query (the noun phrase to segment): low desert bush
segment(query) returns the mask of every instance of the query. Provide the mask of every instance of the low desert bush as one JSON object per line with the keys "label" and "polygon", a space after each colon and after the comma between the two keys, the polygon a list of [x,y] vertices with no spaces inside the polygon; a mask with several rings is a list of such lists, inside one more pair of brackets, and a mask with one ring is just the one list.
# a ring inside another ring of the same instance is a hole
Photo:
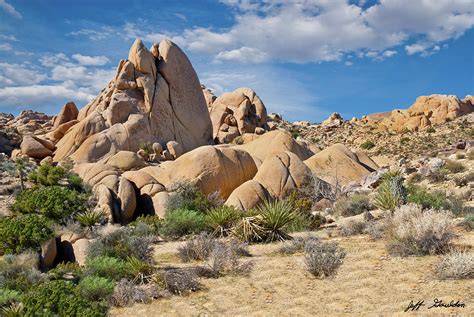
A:
{"label": "low desert bush", "polygon": [[171,195],[166,206],[166,211],[173,211],[178,209],[182,210],[184,209],[191,210],[203,213],[210,209],[221,206],[223,202],[217,193],[209,195],[206,195],[200,191],[197,187],[191,184],[187,183],[178,183],[173,186],[172,190],[175,194]]}
{"label": "low desert bush", "polygon": [[224,244],[216,244],[211,253],[208,260],[208,266],[210,269],[212,276],[217,278],[218,277],[227,274],[244,274],[249,273],[254,263],[249,261],[245,262],[240,261],[239,256],[235,249]]}
{"label": "low desert bush", "polygon": [[77,291],[80,296],[90,301],[106,301],[113,292],[114,290],[114,283],[109,279],[97,276],[87,276],[80,280],[77,286]]}
{"label": "low desert bush", "polygon": [[344,236],[350,236],[357,235],[365,233],[365,230],[367,226],[368,222],[367,222],[363,220],[350,220],[343,224],[341,230],[341,234]]}
{"label": "low desert bush", "polygon": [[397,207],[405,203],[407,194],[403,178],[400,173],[394,172],[388,172],[382,177],[382,181],[377,190],[374,198],[375,206],[382,209],[387,210],[393,210]]}
{"label": "low desert bush", "polygon": [[305,262],[310,273],[316,277],[319,278],[329,277],[335,275],[339,267],[341,266],[346,255],[345,251],[339,247],[335,242],[309,241],[305,245]]}
{"label": "low desert bush", "polygon": [[462,214],[463,208],[462,201],[458,199],[453,198],[449,198],[444,192],[438,191],[429,192],[428,190],[421,187],[411,185],[408,187],[408,191],[407,202],[416,204],[420,205],[424,209],[433,209],[440,210],[442,209],[451,211],[454,214]]}
{"label": "low desert bush", "polygon": [[474,230],[474,213],[470,213],[466,215],[464,220],[466,224],[468,229],[470,230]]}
{"label": "low desert bush", "polygon": [[88,195],[66,188],[58,186],[50,186],[46,187],[38,187],[29,189],[22,191],[15,202],[12,206],[12,209],[17,212],[25,214],[32,213],[40,213],[51,219],[64,223],[74,214],[84,212],[90,207],[89,204]]}
{"label": "low desert bush", "polygon": [[48,271],[47,274],[50,280],[65,279],[66,276],[68,280],[73,280],[77,281],[82,275],[82,268],[78,263],[74,262],[69,262],[67,263],[60,263],[54,268]]}
{"label": "low desert bush", "polygon": [[420,205],[411,204],[402,206],[396,209],[391,217],[387,219],[385,230],[386,247],[391,254],[401,256],[435,254],[442,252],[448,247],[450,242],[454,236],[449,212],[430,209],[424,211]]}
{"label": "low desert bush", "polygon": [[155,284],[169,291],[171,294],[183,296],[196,291],[200,290],[202,287],[198,280],[198,277],[195,270],[187,268],[180,268],[178,269],[169,269],[155,273],[152,279]]}
{"label": "low desert bush", "polygon": [[159,217],[150,215],[144,215],[137,217],[134,221],[128,224],[129,227],[134,228],[135,228],[135,231],[142,232],[146,230],[147,234],[145,235],[157,235],[159,232],[161,225],[162,221]]}
{"label": "low desert bush", "polygon": [[19,302],[21,297],[21,293],[17,291],[8,289],[6,288],[0,288],[0,307],[4,307],[16,302]]}
{"label": "low desert bush", "polygon": [[38,270],[39,258],[37,253],[29,251],[16,255],[5,255],[0,261],[0,285],[7,289],[23,292],[29,289],[34,285],[45,281],[47,277]]}
{"label": "low desert bush", "polygon": [[0,254],[11,253],[19,253],[27,249],[39,250],[43,242],[53,237],[52,222],[41,215],[33,214],[28,214],[15,217],[0,217]]}
{"label": "low desert bush", "polygon": [[368,140],[364,142],[360,145],[360,148],[367,150],[369,150],[375,147],[375,143],[371,142],[373,141]]}
{"label": "low desert bush", "polygon": [[33,171],[28,174],[28,179],[35,184],[46,186],[54,186],[59,185],[59,183],[66,175],[66,171],[60,166],[53,166],[49,164],[41,164],[37,170]]}
{"label": "low desert bush", "polygon": [[335,203],[333,207],[334,213],[341,216],[346,217],[357,215],[372,209],[372,204],[371,206],[370,200],[368,196],[363,194],[355,194],[348,197],[342,197],[338,199]]}
{"label": "low desert bush", "polygon": [[178,257],[184,262],[188,262],[194,260],[204,260],[208,258],[214,249],[219,243],[216,239],[207,233],[203,232],[197,238],[188,241],[184,244],[178,248]]}
{"label": "low desert bush", "polygon": [[130,273],[128,271],[128,265],[124,260],[113,257],[107,256],[97,256],[87,260],[83,272],[83,276],[91,276],[93,275],[113,280],[119,280],[125,277],[130,277]]}
{"label": "low desert bush", "polygon": [[276,251],[277,253],[288,254],[293,254],[304,251],[305,244],[311,241],[318,242],[319,238],[315,236],[309,235],[305,235],[307,236],[300,236],[296,237],[291,240],[284,242],[282,246]]}
{"label": "low desert bush", "polygon": [[470,151],[469,153],[468,151],[467,158],[470,160],[474,160],[474,151]]}
{"label": "low desert bush", "polygon": [[146,291],[130,281],[126,279],[121,279],[115,286],[113,292],[111,296],[110,301],[113,306],[120,307],[124,307],[133,305],[135,303],[146,303],[150,301],[150,298]]}
{"label": "low desert bush", "polygon": [[107,309],[105,305],[90,301],[84,298],[78,294],[76,286],[72,283],[68,281],[58,280],[53,281],[48,281],[35,286],[23,297],[22,302],[24,305],[24,316],[92,316],[105,316]]}
{"label": "low desert bush", "polygon": [[470,279],[474,278],[474,254],[468,251],[458,250],[454,250],[442,256],[436,266],[436,271],[439,278],[444,279]]}
{"label": "low desert bush", "polygon": [[444,166],[444,169],[453,174],[460,173],[464,172],[466,168],[462,163],[456,162],[451,160],[447,160]]}
{"label": "low desert bush", "polygon": [[211,229],[213,230],[213,234],[219,237],[227,236],[229,233],[233,225],[243,216],[243,212],[238,210],[233,207],[229,206],[222,206],[211,209],[207,212],[206,217],[206,222]]}
{"label": "low desert bush", "polygon": [[192,234],[197,234],[201,232],[206,230],[207,226],[206,222],[206,218],[204,214],[194,210],[184,209],[175,209],[177,210],[168,211],[165,216],[161,224],[160,230],[160,234],[166,237],[173,238],[180,238],[180,237]]}
{"label": "low desert bush", "polygon": [[115,257],[125,261],[129,257],[135,257],[142,260],[148,260],[151,256],[151,244],[153,240],[152,238],[146,235],[141,235],[133,227],[123,227],[119,229],[101,237],[91,243],[88,249],[88,257],[91,258],[103,255],[104,256]]}
{"label": "low desert bush", "polygon": [[383,238],[384,237],[385,225],[383,221],[369,221],[364,229],[364,233],[368,234],[373,240],[379,240]]}

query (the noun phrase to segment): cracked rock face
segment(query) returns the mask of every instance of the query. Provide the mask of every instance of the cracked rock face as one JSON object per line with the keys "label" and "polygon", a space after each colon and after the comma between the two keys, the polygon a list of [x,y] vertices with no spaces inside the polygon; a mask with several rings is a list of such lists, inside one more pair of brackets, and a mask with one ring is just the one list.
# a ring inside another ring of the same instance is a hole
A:
{"label": "cracked rock face", "polygon": [[159,143],[164,147],[168,141],[177,141],[186,152],[202,145],[210,144],[212,140],[212,126],[205,101],[197,75],[186,55],[175,44],[168,40],[153,45],[150,52],[139,38],[130,48],[128,60],[121,60],[118,66],[116,75],[94,100],[80,110],[76,122],[56,144],[57,149],[54,154],[54,161],[58,162],[69,156],[76,162],[96,162],[107,158],[121,151],[137,151],[142,143]]}

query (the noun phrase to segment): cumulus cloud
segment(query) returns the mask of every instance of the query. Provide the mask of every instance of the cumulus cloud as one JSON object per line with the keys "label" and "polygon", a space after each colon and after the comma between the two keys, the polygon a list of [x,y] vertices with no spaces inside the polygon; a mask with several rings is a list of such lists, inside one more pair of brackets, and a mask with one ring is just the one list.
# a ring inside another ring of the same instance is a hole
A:
{"label": "cumulus cloud", "polygon": [[101,66],[107,64],[110,60],[105,56],[88,56],[80,54],[76,54],[72,55],[72,58],[79,62],[79,64],[84,65]]}
{"label": "cumulus cloud", "polygon": [[13,17],[18,19],[22,19],[22,15],[11,5],[4,0],[0,0],[0,8],[7,13]]}
{"label": "cumulus cloud", "polygon": [[29,85],[36,84],[42,81],[47,78],[47,76],[39,72],[31,67],[32,66],[27,64],[5,63],[0,63],[0,86],[8,86]]}
{"label": "cumulus cloud", "polygon": [[389,58],[394,56],[398,53],[396,52],[398,51],[388,50],[382,53],[383,58],[384,57]]}
{"label": "cumulus cloud", "polygon": [[12,45],[8,43],[3,43],[1,44],[0,45],[0,51],[9,51],[13,49]]}
{"label": "cumulus cloud", "polygon": [[[270,60],[289,61],[299,63],[330,61],[338,61],[348,54],[360,52],[375,52],[380,60],[395,55],[393,48],[405,45],[408,54],[412,55],[420,51],[421,46],[432,47],[443,41],[457,38],[474,26],[474,8],[471,1],[461,0],[418,1],[408,0],[383,0],[367,7],[365,1],[357,3],[346,0],[297,0],[293,1],[275,0],[252,1],[248,0],[221,0],[221,2],[235,9],[235,23],[229,28],[220,30],[199,27],[188,29],[172,38],[175,42],[193,52],[213,55],[216,60],[233,60],[247,63],[251,60],[242,52],[242,48],[253,49],[261,56],[253,59],[262,62]],[[414,39],[416,44],[406,44]]]}
{"label": "cumulus cloud", "polygon": [[221,61],[233,61],[242,63],[247,64],[258,63],[262,63],[268,59],[268,55],[265,53],[257,49],[248,47],[243,47],[233,50],[219,52],[216,57],[216,60]]}

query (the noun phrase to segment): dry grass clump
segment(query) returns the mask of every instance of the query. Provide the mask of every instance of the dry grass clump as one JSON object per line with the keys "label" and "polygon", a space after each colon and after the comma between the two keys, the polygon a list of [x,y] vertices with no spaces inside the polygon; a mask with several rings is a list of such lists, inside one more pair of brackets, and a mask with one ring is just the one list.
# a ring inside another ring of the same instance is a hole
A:
{"label": "dry grass clump", "polygon": [[153,282],[157,285],[168,291],[173,294],[183,296],[196,291],[200,290],[202,287],[198,280],[198,277],[194,269],[185,268],[175,269],[173,268],[156,273],[153,277]]}
{"label": "dry grass clump", "polygon": [[387,219],[385,232],[386,246],[390,254],[402,256],[436,254],[445,250],[454,236],[450,213],[443,211],[437,211],[432,209],[424,210],[419,205],[411,204],[402,206],[396,209],[391,217]]}
{"label": "dry grass clump", "polygon": [[436,271],[439,278],[444,279],[470,279],[474,278],[474,254],[465,250],[454,250],[442,256],[436,267]]}
{"label": "dry grass clump", "polygon": [[337,200],[333,206],[333,210],[336,215],[340,215],[344,217],[352,216],[360,214],[364,212],[372,209],[372,204],[371,206],[370,200],[368,196],[363,194],[355,194],[348,197],[342,197]]}
{"label": "dry grass clump", "polygon": [[365,230],[368,224],[369,223],[363,220],[350,220],[342,225],[341,232],[342,236],[351,236],[365,233]]}
{"label": "dry grass clump", "polygon": [[338,269],[342,264],[345,257],[346,253],[343,249],[338,247],[337,243],[333,242],[309,241],[305,245],[305,262],[310,273],[319,278],[329,277],[335,275]]}
{"label": "dry grass clump", "polygon": [[184,245],[178,248],[178,257],[184,262],[188,262],[194,260],[204,260],[208,258],[212,252],[215,247],[219,244],[216,239],[212,236],[205,232],[202,232],[198,237],[192,240],[187,241]]}
{"label": "dry grass clump", "polygon": [[211,276],[216,278],[223,275],[228,274],[246,274],[250,272],[253,266],[253,262],[249,261],[245,262],[240,261],[239,257],[238,250],[233,248],[232,245],[228,246],[222,244],[218,244],[213,250],[209,258],[208,263],[208,267],[211,273]]}
{"label": "dry grass clump", "polygon": [[114,289],[114,291],[110,299],[111,304],[114,306],[119,307],[131,306],[135,303],[147,303],[151,300],[146,291],[130,281],[126,279],[121,279],[117,284]]}

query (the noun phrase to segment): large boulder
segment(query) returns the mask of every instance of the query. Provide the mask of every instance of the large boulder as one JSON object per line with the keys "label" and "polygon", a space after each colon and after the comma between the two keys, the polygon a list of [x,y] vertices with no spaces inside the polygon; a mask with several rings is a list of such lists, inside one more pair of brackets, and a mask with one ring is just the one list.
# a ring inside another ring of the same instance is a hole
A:
{"label": "large boulder", "polygon": [[69,128],[57,143],[57,149],[54,155],[54,161],[60,161],[69,156],[76,162],[96,162],[104,160],[120,151],[128,151],[137,152],[143,143],[156,143],[165,144],[170,141],[175,141],[181,145],[182,149],[186,152],[202,145],[210,144],[212,140],[212,126],[204,97],[196,74],[186,55],[172,41],[166,40],[153,46],[153,54],[144,46],[141,40],[137,39],[129,51],[129,59],[120,61],[116,75],[97,97],[79,112],[77,116],[78,122]]}
{"label": "large boulder", "polygon": [[107,164],[116,167],[122,171],[126,171],[143,167],[145,163],[141,157],[135,152],[129,151],[120,151],[103,161]]}
{"label": "large boulder", "polygon": [[234,147],[247,152],[255,159],[261,162],[270,157],[272,157],[280,153],[287,151],[291,152],[298,156],[302,161],[310,157],[314,154],[309,148],[298,142],[287,132],[276,130],[264,134],[255,139],[256,140],[240,145]]}
{"label": "large boulder", "polygon": [[261,134],[268,130],[266,109],[262,101],[254,91],[249,88],[240,88],[232,92],[223,94],[214,101],[210,109],[210,114],[213,127],[213,137],[216,142],[221,143],[229,143],[237,137],[246,133],[257,133]]}
{"label": "large boulder", "polygon": [[265,200],[274,199],[283,199],[289,196],[291,192],[302,189],[311,184],[312,179],[311,172],[308,167],[304,164],[296,154],[287,151],[276,154],[264,161],[253,179],[244,183],[233,191],[227,200],[225,204],[242,210],[246,210],[254,207]]}
{"label": "large boulder", "polygon": [[26,155],[30,157],[40,159],[44,158],[53,154],[53,151],[49,148],[42,142],[37,138],[31,135],[28,135],[24,137],[22,142],[20,146],[22,154]]}
{"label": "large boulder", "polygon": [[335,144],[317,153],[305,161],[304,162],[315,175],[334,186],[346,185],[352,182],[360,182],[362,178],[378,168],[377,164],[365,155],[361,153],[356,154],[352,152],[344,144]]}
{"label": "large boulder", "polygon": [[61,125],[76,119],[77,117],[79,112],[74,102],[67,102],[63,107],[60,112],[57,116],[53,121],[53,128],[56,129]]}

